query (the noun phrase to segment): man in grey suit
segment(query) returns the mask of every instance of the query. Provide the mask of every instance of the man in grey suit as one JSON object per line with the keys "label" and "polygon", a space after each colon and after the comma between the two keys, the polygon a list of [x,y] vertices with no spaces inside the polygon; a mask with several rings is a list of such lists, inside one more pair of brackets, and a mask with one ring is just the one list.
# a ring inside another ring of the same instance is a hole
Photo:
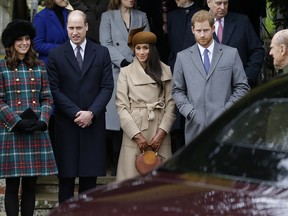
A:
{"label": "man in grey suit", "polygon": [[178,53],[175,64],[173,76],[173,88],[172,90],[173,96],[180,113],[186,118],[185,129],[185,143],[188,144],[205,128],[223,112],[227,109],[250,90],[243,66],[240,58],[237,49],[225,45],[221,45],[213,39],[213,34],[215,29],[214,24],[214,18],[212,14],[203,9],[192,16],[192,31],[195,37],[196,44]]}

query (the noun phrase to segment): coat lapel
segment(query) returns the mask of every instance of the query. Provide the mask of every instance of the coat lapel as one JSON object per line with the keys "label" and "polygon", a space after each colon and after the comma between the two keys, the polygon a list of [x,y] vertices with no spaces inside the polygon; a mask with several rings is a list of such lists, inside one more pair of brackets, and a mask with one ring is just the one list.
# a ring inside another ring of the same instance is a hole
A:
{"label": "coat lapel", "polygon": [[75,56],[74,52],[70,43],[70,40],[69,40],[65,42],[64,46],[64,50],[65,56],[67,60],[72,66],[75,70],[72,70],[78,73],[79,74],[81,74],[81,71]]}
{"label": "coat lapel", "polygon": [[62,36],[62,37],[66,38],[67,36],[65,31],[66,31],[67,15],[68,12],[65,10],[63,10],[64,15],[65,19],[64,21],[65,25],[64,28],[61,24],[53,10],[49,10],[47,11],[50,17],[52,23],[58,28],[59,32]]}
{"label": "coat lapel", "polygon": [[233,32],[236,27],[233,17],[230,16],[228,12],[227,16],[225,16],[224,21],[223,37],[222,44],[227,44],[231,37]]}
{"label": "coat lapel", "polygon": [[[130,65],[131,65],[131,74],[130,72],[131,79],[134,85],[140,85],[156,83],[151,77],[147,75],[140,63],[137,59],[136,56],[133,61]],[[136,72],[134,74],[134,71],[138,71]]]}
{"label": "coat lapel", "polygon": [[217,42],[214,41],[214,47],[213,54],[211,62],[210,70],[208,76],[208,78],[213,74],[218,63],[223,53],[222,49],[222,45]]}
{"label": "coat lapel", "polygon": [[190,51],[191,51],[191,56],[192,60],[197,68],[200,74],[206,79],[207,75],[206,76],[206,72],[204,68],[203,62],[200,51],[199,50],[197,44],[196,44],[194,45],[193,45]]}
{"label": "coat lapel", "polygon": [[128,32],[123,20],[123,18],[122,18],[120,10],[114,10],[114,23],[117,23],[117,25],[124,38],[127,40],[128,36]]}
{"label": "coat lapel", "polygon": [[95,51],[96,53],[95,48],[90,40],[87,39],[87,43],[86,44],[84,58],[82,71],[81,76],[84,76],[87,72],[90,66],[95,58],[96,54],[93,54]]}

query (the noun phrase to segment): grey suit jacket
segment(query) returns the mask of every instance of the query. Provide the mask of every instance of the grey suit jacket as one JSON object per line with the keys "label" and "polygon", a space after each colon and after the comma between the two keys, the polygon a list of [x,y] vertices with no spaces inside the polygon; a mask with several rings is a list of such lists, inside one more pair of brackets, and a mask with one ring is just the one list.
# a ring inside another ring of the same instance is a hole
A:
{"label": "grey suit jacket", "polygon": [[[101,45],[106,46],[109,51],[112,63],[113,74],[114,84],[116,86],[120,70],[120,66],[121,62],[125,59],[129,62],[133,61],[134,56],[133,52],[129,46],[127,45],[129,33],[124,23],[120,10],[110,10],[102,14],[100,25],[100,33],[99,37]],[[111,130],[120,130],[120,123],[116,108],[115,101],[115,88],[112,96],[110,101],[107,106],[106,119],[106,129]],[[132,9],[131,13],[131,17],[130,30],[144,26],[146,26],[145,31],[149,31],[150,29],[147,17],[145,13],[138,10]]]}
{"label": "grey suit jacket", "polygon": [[249,91],[249,87],[243,66],[240,58],[237,49],[220,44],[215,41],[215,44],[210,69],[208,75],[206,74],[201,56],[197,44],[178,53],[175,64],[173,76],[173,97],[180,112],[186,118],[185,131],[185,139],[186,144],[190,143],[196,136],[223,112]]}

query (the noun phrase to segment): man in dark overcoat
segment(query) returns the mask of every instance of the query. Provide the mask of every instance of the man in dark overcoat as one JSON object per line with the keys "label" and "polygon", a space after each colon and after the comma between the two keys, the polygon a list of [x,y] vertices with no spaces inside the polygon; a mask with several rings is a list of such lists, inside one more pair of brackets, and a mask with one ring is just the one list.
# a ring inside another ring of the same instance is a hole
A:
{"label": "man in dark overcoat", "polygon": [[62,202],[74,195],[75,178],[79,176],[79,193],[97,186],[96,185],[97,176],[102,176],[106,174],[105,121],[105,108],[112,95],[113,87],[113,81],[110,56],[107,48],[92,42],[86,38],[86,34],[88,27],[86,16],[83,12],[77,10],[70,12],[68,18],[67,27],[68,35],[70,39],[62,45],[52,50],[49,55],[47,67],[52,94],[55,102],[55,151],[56,159],[59,171],[59,202]]}

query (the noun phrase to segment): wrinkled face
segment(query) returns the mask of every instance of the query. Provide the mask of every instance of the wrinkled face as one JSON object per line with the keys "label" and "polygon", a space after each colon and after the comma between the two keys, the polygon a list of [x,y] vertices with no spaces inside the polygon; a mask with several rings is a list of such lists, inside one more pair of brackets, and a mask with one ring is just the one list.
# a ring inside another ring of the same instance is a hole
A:
{"label": "wrinkled face", "polygon": [[85,39],[87,30],[88,30],[88,24],[84,22],[84,18],[81,15],[77,14],[72,14],[74,15],[70,15],[68,19],[67,26],[68,35],[70,39],[73,43],[77,45],[81,45]]}
{"label": "wrinkled face", "polygon": [[145,65],[149,54],[149,44],[136,44],[134,49],[135,55],[139,61],[142,65]]}
{"label": "wrinkled face", "polygon": [[121,0],[121,5],[125,7],[126,8],[132,8],[134,6],[135,2],[135,0]]}
{"label": "wrinkled face", "polygon": [[229,1],[227,0],[207,0],[208,7],[210,8],[210,11],[216,19],[220,19],[227,15],[228,9],[228,5]]}
{"label": "wrinkled face", "polygon": [[61,7],[66,7],[68,5],[68,1],[66,0],[54,0],[55,4],[56,4]]}
{"label": "wrinkled face", "polygon": [[24,59],[25,55],[28,51],[31,45],[31,41],[29,35],[24,35],[26,36],[22,36],[16,39],[14,43],[14,47],[16,51],[17,55],[18,58],[20,59]]}
{"label": "wrinkled face", "polygon": [[282,69],[284,66],[282,62],[283,62],[284,55],[285,53],[284,48],[286,51],[286,46],[284,44],[280,44],[275,41],[278,40],[274,37],[271,42],[270,46],[270,50],[269,55],[271,55],[273,58],[273,63],[275,68],[278,69]]}
{"label": "wrinkled face", "polygon": [[196,42],[197,42],[202,46],[206,48],[212,43],[213,39],[213,34],[215,29],[214,24],[212,27],[210,26],[208,21],[201,22],[197,22],[196,20],[194,27],[192,25],[192,31],[195,37]]}

